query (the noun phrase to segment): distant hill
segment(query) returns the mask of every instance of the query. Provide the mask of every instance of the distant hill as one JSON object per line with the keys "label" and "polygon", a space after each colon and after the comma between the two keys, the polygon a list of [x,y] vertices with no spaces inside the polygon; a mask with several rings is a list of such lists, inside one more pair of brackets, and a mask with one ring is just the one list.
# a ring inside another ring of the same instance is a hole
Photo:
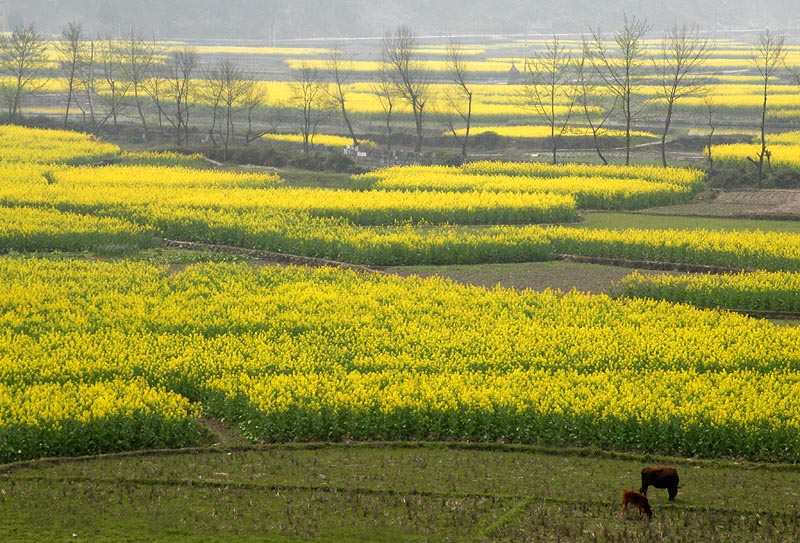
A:
{"label": "distant hill", "polygon": [[522,34],[581,33],[593,27],[610,32],[622,26],[623,14],[648,19],[657,32],[675,24],[696,24],[705,30],[761,30],[767,27],[791,31],[800,29],[800,3],[796,0],[670,0],[563,0],[559,2],[536,0],[495,0],[491,2],[472,0],[139,0],[0,0],[0,23],[5,30],[33,21],[42,33],[56,33],[69,21],[80,21],[91,34],[122,34],[134,29],[137,33],[154,34],[164,38],[203,39],[236,39],[282,42],[306,38],[347,37],[379,37],[388,29],[403,23],[411,25],[419,35]]}

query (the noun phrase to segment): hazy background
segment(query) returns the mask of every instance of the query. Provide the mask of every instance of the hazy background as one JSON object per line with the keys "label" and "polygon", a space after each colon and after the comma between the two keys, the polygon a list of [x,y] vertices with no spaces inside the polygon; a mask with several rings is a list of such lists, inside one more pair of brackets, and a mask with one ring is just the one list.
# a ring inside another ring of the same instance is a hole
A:
{"label": "hazy background", "polygon": [[200,39],[232,39],[279,45],[303,38],[330,38],[381,37],[386,29],[405,23],[411,25],[419,35],[526,34],[579,33],[587,31],[590,25],[608,33],[621,27],[623,14],[645,18],[659,31],[676,23],[690,25],[695,23],[708,32],[733,30],[750,31],[768,28],[785,31],[790,38],[800,36],[800,0],[646,0],[568,0],[564,1],[516,0],[477,1],[473,0],[169,0],[0,0],[0,26],[5,30],[33,22],[42,34],[58,33],[68,20],[81,22],[88,33],[119,35],[133,30],[138,33],[156,35],[161,38]]}

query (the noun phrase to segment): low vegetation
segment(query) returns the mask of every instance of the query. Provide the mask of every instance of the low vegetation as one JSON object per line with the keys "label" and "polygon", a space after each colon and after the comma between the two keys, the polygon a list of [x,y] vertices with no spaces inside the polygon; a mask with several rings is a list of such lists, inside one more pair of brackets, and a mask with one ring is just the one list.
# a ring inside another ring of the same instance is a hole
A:
{"label": "low vegetation", "polygon": [[345,445],[284,445],[239,449],[218,448],[170,453],[110,456],[73,462],[34,462],[7,467],[0,480],[3,501],[0,516],[6,541],[45,542],[62,540],[195,542],[200,541],[424,541],[495,542],[528,541],[596,541],[665,542],[726,541],[734,543],[796,541],[800,527],[792,500],[800,475],[791,465],[760,466],[737,463],[669,459],[679,470],[682,484],[674,504],[668,502],[666,490],[651,489],[648,493],[654,512],[652,521],[640,521],[634,513],[621,516],[620,490],[638,488],[641,466],[666,459],[583,451],[490,445],[477,447],[460,444],[353,444]]}

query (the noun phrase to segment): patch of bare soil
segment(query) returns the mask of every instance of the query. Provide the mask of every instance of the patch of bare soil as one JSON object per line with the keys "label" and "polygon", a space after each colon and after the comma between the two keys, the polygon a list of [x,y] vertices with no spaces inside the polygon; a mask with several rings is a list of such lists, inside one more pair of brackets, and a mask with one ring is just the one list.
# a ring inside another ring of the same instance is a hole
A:
{"label": "patch of bare soil", "polygon": [[748,190],[724,192],[718,194],[715,200],[720,204],[727,205],[737,208],[747,213],[759,215],[800,216],[800,190],[763,189],[759,190]]}
{"label": "patch of bare soil", "polygon": [[648,209],[646,213],[674,215],[707,216],[714,217],[782,219],[800,220],[800,190],[784,189],[759,189],[751,190],[724,191],[708,193],[699,196],[689,204]]}
{"label": "patch of bare soil", "polygon": [[245,438],[235,429],[219,421],[208,418],[203,418],[199,421],[205,432],[205,443],[210,446],[220,446],[224,447],[239,446],[243,446],[249,444]]}

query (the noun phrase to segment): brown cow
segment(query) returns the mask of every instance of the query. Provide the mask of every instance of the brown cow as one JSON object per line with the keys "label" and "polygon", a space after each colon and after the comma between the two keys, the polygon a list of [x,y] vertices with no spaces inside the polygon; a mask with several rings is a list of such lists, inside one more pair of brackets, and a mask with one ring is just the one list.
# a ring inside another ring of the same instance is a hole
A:
{"label": "brown cow", "polygon": [[630,490],[622,490],[622,507],[623,515],[627,515],[628,507],[630,503],[636,506],[639,512],[639,516],[641,519],[645,513],[650,518],[652,518],[652,510],[646,496],[638,492]]}
{"label": "brown cow", "polygon": [[673,501],[678,492],[679,477],[676,469],[672,467],[645,467],[641,473],[642,485],[640,492],[646,496],[648,486],[652,486],[659,489],[667,488],[669,495],[669,500]]}

